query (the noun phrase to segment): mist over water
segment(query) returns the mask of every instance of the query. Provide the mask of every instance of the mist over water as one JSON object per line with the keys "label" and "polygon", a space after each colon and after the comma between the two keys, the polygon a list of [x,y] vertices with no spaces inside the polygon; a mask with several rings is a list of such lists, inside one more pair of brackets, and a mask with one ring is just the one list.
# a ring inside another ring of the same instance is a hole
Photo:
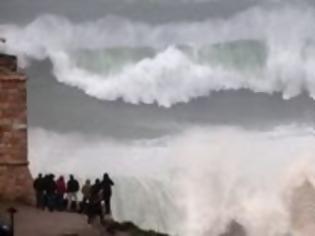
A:
{"label": "mist over water", "polygon": [[218,127],[196,128],[175,136],[169,136],[154,140],[137,140],[129,142],[120,142],[102,137],[88,137],[82,134],[68,133],[64,134],[40,129],[32,129],[30,133],[30,159],[32,172],[46,171],[60,174],[73,173],[82,178],[99,176],[108,169],[116,181],[113,203],[114,218],[121,220],[132,220],[141,226],[179,235],[218,235],[223,232],[231,220],[236,220],[245,227],[248,235],[263,236],[285,235],[293,231],[292,227],[290,207],[291,195],[294,189],[300,186],[306,178],[313,180],[315,171],[311,166],[314,162],[314,129],[291,125],[264,132],[243,130],[235,127]]}

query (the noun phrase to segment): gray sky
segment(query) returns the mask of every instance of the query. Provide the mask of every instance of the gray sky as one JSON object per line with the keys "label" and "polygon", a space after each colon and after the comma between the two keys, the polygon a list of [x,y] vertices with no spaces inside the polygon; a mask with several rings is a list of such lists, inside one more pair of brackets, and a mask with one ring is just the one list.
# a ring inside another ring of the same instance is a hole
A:
{"label": "gray sky", "polygon": [[81,0],[2,0],[0,4],[0,23],[10,23],[15,22],[22,23],[30,22],[36,17],[44,13],[65,16],[74,21],[79,21],[94,20],[109,15],[116,15],[139,21],[143,21],[153,23],[159,23],[179,21],[199,21],[211,18],[226,18],[252,7],[256,6],[273,7],[278,7],[290,3],[309,6],[315,4],[314,0],[174,0],[170,1],[164,0],[93,0],[89,1]]}
{"label": "gray sky", "polygon": [[93,0],[88,2],[84,0],[67,0],[63,1],[59,0],[30,0],[26,1],[20,0],[6,0],[1,1],[0,22],[17,22],[22,23],[33,20],[37,16],[43,13],[55,14],[65,16],[76,21],[92,20],[103,17],[107,15],[117,15],[136,20],[157,23],[172,21],[179,21],[202,20],[210,17],[225,17],[236,13],[254,5],[256,0],[244,0],[232,1],[228,0],[212,1],[174,0],[176,1],[154,0]]}

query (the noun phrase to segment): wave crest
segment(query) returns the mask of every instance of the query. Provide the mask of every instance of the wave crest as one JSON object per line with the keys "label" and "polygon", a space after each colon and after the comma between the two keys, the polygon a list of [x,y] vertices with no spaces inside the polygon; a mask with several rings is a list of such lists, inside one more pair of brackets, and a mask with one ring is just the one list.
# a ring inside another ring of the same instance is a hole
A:
{"label": "wave crest", "polygon": [[51,60],[54,68],[53,72],[58,81],[77,87],[89,95],[100,99],[109,100],[122,99],[127,102],[135,104],[142,103],[156,103],[161,106],[169,107],[177,103],[182,103],[201,96],[208,96],[212,91],[246,89],[256,92],[273,93],[281,92],[286,100],[306,91],[313,99],[315,95],[315,79],[314,75],[315,61],[314,32],[311,31],[315,16],[314,11],[290,7],[279,10],[268,11],[260,8],[253,8],[227,20],[209,20],[202,22],[174,23],[154,26],[112,16],[93,22],[75,24],[66,19],[55,16],[42,16],[24,27],[0,25],[0,31],[8,40],[5,51],[18,54],[24,63],[28,57],[39,60],[47,58]]}

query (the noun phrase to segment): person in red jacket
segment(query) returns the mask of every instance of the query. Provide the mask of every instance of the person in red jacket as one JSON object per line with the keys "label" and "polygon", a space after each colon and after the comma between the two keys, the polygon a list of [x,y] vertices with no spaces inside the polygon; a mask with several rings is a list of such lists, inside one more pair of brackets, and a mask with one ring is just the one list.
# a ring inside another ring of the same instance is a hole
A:
{"label": "person in red jacket", "polygon": [[59,210],[63,210],[65,209],[65,205],[64,196],[67,191],[65,181],[63,176],[60,176],[56,182],[56,201],[57,209]]}

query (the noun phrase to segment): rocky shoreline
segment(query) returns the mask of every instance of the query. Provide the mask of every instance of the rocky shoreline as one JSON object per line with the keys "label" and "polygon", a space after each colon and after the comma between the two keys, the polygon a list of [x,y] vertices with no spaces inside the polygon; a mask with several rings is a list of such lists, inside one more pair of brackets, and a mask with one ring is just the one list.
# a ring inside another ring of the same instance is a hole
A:
{"label": "rocky shoreline", "polygon": [[122,223],[116,222],[112,221],[114,222],[109,222],[106,224],[105,225],[105,229],[108,235],[120,235],[122,234],[130,236],[168,236],[168,234],[165,234],[161,233],[151,230],[144,230],[135,225],[134,223],[130,222],[124,222]]}

